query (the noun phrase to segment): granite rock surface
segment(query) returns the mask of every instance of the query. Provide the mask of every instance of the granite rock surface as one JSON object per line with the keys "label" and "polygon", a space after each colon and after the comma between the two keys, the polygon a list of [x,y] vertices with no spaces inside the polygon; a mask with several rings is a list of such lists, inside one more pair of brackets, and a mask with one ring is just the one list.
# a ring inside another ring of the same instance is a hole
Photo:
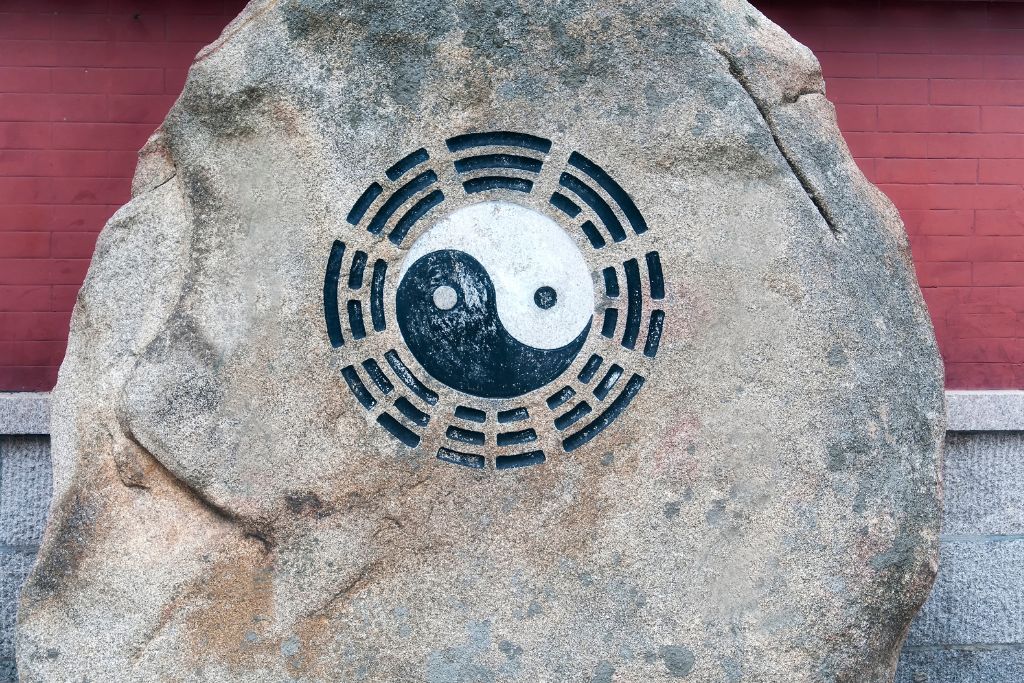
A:
{"label": "granite rock surface", "polygon": [[[889,681],[901,642],[935,575],[943,373],[899,218],[891,203],[861,175],[840,136],[815,57],[745,2],[734,0],[543,2],[254,0],[194,62],[182,96],[141,153],[131,201],[106,225],[75,309],[68,351],[53,398],[53,507],[37,563],[22,594],[17,630],[18,665],[24,681],[422,681],[431,682]],[[526,296],[557,314],[562,301],[533,280],[544,275],[512,245],[508,262],[527,264],[493,273],[474,259],[405,263],[414,243],[458,209],[486,201],[562,227],[590,270],[594,311],[561,316],[530,345],[517,330],[531,319],[488,304]],[[434,359],[429,338],[411,351],[395,313],[435,316],[407,330],[461,330],[468,346],[444,344],[451,358]],[[437,312],[395,294],[405,270],[419,277],[407,297],[432,295]],[[459,374],[461,362],[497,387],[490,396]],[[536,373],[559,363],[571,364],[555,381]]]}

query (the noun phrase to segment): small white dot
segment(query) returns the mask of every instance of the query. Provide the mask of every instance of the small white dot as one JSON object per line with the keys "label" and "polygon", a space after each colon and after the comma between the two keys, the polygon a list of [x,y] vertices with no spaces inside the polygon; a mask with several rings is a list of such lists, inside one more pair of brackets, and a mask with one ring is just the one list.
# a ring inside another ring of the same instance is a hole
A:
{"label": "small white dot", "polygon": [[454,308],[458,301],[458,295],[454,288],[442,285],[434,290],[433,295],[433,302],[438,309],[447,310]]}

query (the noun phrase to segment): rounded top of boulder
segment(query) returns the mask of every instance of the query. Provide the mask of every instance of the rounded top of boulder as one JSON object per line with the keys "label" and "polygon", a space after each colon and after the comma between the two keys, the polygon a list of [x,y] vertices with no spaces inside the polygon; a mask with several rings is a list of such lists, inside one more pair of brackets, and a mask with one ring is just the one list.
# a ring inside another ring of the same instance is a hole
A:
{"label": "rounded top of boulder", "polygon": [[744,1],[474,2],[438,0],[279,2],[252,2],[194,62],[182,96],[142,152],[132,200],[105,227],[78,303],[53,405],[54,506],[37,566],[23,592],[18,631],[19,668],[28,680],[457,681],[890,680],[900,640],[933,579],[939,515],[937,463],[942,432],[942,369],[897,212],[857,169],[841,137],[814,56]]}

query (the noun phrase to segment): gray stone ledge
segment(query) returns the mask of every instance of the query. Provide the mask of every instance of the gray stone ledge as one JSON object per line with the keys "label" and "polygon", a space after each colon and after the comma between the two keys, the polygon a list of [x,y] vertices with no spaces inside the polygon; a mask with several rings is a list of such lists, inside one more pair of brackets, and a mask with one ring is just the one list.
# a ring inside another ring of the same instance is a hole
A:
{"label": "gray stone ledge", "polygon": [[[952,390],[946,392],[948,431],[1024,431],[1024,391],[983,390],[979,391]],[[0,434],[49,434],[49,392],[13,392],[0,394]]]}
{"label": "gray stone ledge", "polygon": [[947,431],[1013,431],[1024,430],[1024,391],[958,391],[946,391],[946,398],[948,422]]}
{"label": "gray stone ledge", "polygon": [[12,393],[0,393],[0,435],[15,435],[48,434],[50,430],[50,392],[14,392]]}
{"label": "gray stone ledge", "polygon": [[902,652],[895,683],[1020,683],[1024,678],[1024,649],[1014,646],[975,647],[969,646],[952,648],[940,647],[915,648],[907,647]]}

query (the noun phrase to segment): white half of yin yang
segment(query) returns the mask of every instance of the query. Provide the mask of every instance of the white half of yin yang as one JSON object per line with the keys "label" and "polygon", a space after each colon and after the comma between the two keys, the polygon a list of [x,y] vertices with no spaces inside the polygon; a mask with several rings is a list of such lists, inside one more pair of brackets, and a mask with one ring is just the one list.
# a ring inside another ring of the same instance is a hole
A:
{"label": "white half of yin yang", "polygon": [[[487,272],[495,288],[496,310],[501,322],[509,334],[522,343],[540,349],[555,349],[565,346],[578,337],[592,317],[594,310],[593,286],[587,264],[572,238],[550,218],[532,209],[511,202],[485,201],[459,209],[442,219],[414,242],[403,264],[399,281],[416,261],[428,253],[448,249],[462,251],[477,260]],[[542,286],[555,289],[556,303],[548,309],[541,308],[535,301],[535,294]]]}

